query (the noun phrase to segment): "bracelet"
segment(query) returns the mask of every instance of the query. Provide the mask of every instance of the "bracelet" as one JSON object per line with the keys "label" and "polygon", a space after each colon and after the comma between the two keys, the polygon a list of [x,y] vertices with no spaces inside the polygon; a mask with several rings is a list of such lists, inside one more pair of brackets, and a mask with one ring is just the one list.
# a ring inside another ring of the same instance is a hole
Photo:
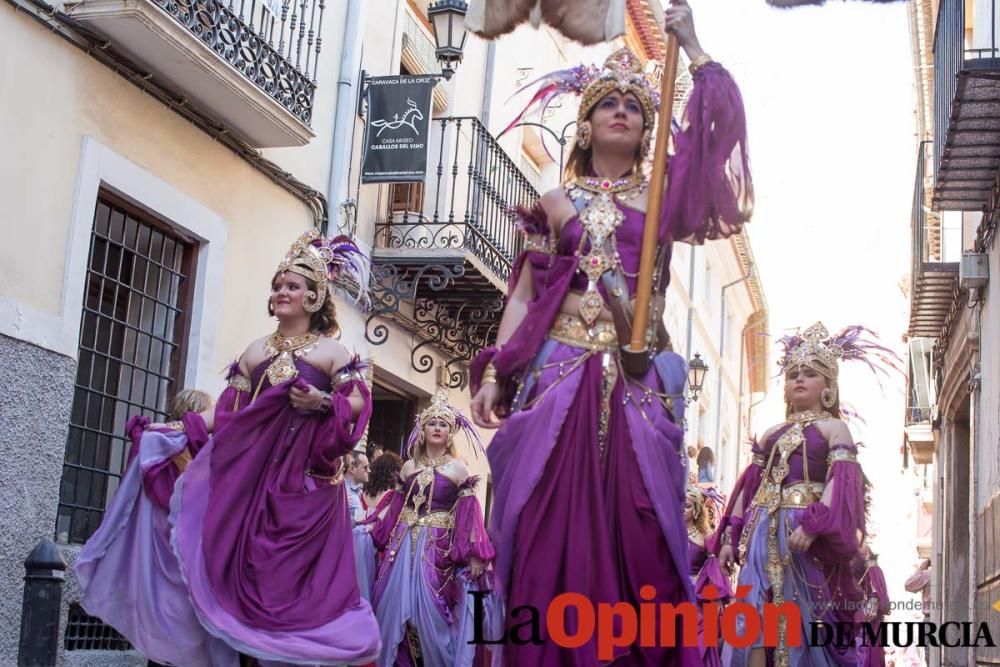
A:
{"label": "bracelet", "polygon": [[722,536],[721,541],[721,545],[732,546],[732,527],[727,527]]}
{"label": "bracelet", "polygon": [[691,75],[693,75],[704,66],[713,61],[712,57],[707,54],[702,54],[694,59],[690,64],[688,69]]}
{"label": "bracelet", "polygon": [[495,367],[491,360],[484,369],[481,381],[481,385],[492,384],[497,384],[497,372]]}
{"label": "bracelet", "polygon": [[317,411],[328,412],[332,409],[333,403],[331,394],[325,392],[321,392],[321,398],[319,406],[314,410]]}

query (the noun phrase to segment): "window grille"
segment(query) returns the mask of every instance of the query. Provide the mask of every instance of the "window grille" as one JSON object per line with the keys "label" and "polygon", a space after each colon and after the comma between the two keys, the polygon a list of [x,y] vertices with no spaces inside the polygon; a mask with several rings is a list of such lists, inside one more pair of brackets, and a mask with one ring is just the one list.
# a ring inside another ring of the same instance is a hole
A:
{"label": "window grille", "polygon": [[79,361],[60,494],[55,537],[62,543],[82,543],[95,532],[125,470],[129,446],[124,430],[128,417],[142,413],[158,421],[165,417],[169,393],[180,387],[172,386],[184,364],[180,341],[184,338],[187,282],[194,246],[129,205],[103,193],[99,197],[91,237],[79,339]]}
{"label": "window grille", "polygon": [[89,650],[107,650],[124,651],[132,649],[131,645],[127,640],[111,627],[106,625],[97,618],[86,614],[79,604],[74,603],[70,606],[67,625],[65,632],[65,647],[66,651]]}

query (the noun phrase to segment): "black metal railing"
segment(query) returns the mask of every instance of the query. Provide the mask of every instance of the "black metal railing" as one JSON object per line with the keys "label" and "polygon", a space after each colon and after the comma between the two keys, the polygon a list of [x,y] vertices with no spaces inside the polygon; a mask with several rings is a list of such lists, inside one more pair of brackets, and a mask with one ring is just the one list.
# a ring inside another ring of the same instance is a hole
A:
{"label": "black metal railing", "polygon": [[957,76],[964,64],[964,0],[940,0],[934,38],[934,169],[939,170],[946,142],[953,101],[957,88]]}
{"label": "black metal railing", "polygon": [[311,122],[317,70],[322,43],[322,23],[326,0],[155,0],[156,4],[177,20],[237,70],[306,124]]}
{"label": "black metal railing", "polygon": [[928,214],[929,205],[927,184],[929,171],[930,147],[931,141],[921,141],[918,149],[911,215],[911,262],[911,287],[915,284],[924,266],[931,258],[929,238],[930,232],[935,231],[929,228],[928,222],[931,218]]}
{"label": "black metal railing", "polygon": [[1000,69],[1000,43],[997,26],[997,0],[991,0],[976,7],[982,14],[973,15],[971,41],[967,47],[965,0],[940,0],[934,38],[934,112],[935,168],[939,167],[944,153],[953,105],[958,85],[958,73],[965,69]]}
{"label": "black metal railing", "polygon": [[422,250],[467,249],[501,280],[508,279],[514,258],[520,249],[520,239],[515,226],[514,206],[531,206],[539,195],[529,180],[478,119],[473,117],[448,117],[433,120],[437,130],[432,137],[431,154],[436,164],[430,167],[427,182],[422,186],[393,185],[394,192],[405,192],[401,195],[390,195],[383,217],[376,222],[375,245],[382,248]]}

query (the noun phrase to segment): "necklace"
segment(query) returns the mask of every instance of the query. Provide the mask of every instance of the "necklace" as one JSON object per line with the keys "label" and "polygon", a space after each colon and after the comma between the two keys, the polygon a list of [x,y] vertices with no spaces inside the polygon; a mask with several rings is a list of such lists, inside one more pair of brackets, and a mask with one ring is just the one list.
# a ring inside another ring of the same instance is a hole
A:
{"label": "necklace", "polygon": [[437,468],[448,464],[453,458],[450,454],[446,453],[440,456],[432,458],[425,455],[420,457],[420,464],[429,468]]}
{"label": "necklace", "polygon": [[697,543],[699,539],[702,539],[702,535],[700,531],[696,528],[689,525],[687,529],[689,539]]}
{"label": "necklace", "polygon": [[790,414],[787,419],[788,423],[807,424],[816,421],[831,418],[832,416],[828,411],[823,411],[807,410],[809,411],[798,412]]}
{"label": "necklace", "polygon": [[[616,180],[591,177],[579,177],[568,187],[568,194],[572,200],[585,202],[579,214],[579,221],[583,231],[576,253],[578,260],[578,270],[587,275],[587,287],[579,302],[578,311],[581,317],[588,326],[593,326],[604,307],[604,300],[597,288],[597,283],[603,274],[621,264],[615,242],[615,233],[626,217],[616,203],[616,198],[627,199],[636,196],[646,188],[647,180],[640,172]],[[589,250],[584,251],[589,240]]]}
{"label": "necklace", "polygon": [[265,344],[265,354],[273,359],[265,371],[272,387],[297,376],[298,372],[294,360],[308,354],[315,349],[315,345],[320,335],[314,331],[287,338],[277,331],[268,338]]}
{"label": "necklace", "polygon": [[606,193],[624,199],[634,198],[644,191],[649,183],[642,173],[633,173],[618,179],[614,179],[586,176],[575,179],[571,187],[577,187],[591,193]]}

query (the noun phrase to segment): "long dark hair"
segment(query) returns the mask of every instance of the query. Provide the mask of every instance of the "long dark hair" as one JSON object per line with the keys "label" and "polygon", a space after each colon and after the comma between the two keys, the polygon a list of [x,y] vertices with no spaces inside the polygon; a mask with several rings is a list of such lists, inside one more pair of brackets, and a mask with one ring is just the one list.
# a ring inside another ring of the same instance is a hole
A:
{"label": "long dark hair", "polygon": [[[332,290],[327,286],[326,297],[320,310],[314,313],[310,313],[310,330],[329,336],[334,336],[340,332]],[[317,290],[317,283],[309,278],[296,273],[301,276],[306,283],[307,289],[314,292]],[[279,271],[274,274],[271,282],[272,288],[277,279],[283,272]],[[269,315],[273,317],[274,313],[269,297],[267,307]]]}
{"label": "long dark hair", "polygon": [[364,492],[370,497],[375,497],[380,493],[395,487],[398,474],[402,468],[403,460],[394,452],[386,451],[370,464],[370,472],[368,481],[364,486]]}
{"label": "long dark hair", "polygon": [[701,467],[714,464],[715,459],[713,450],[707,446],[703,446],[698,452],[696,460],[698,466]]}

